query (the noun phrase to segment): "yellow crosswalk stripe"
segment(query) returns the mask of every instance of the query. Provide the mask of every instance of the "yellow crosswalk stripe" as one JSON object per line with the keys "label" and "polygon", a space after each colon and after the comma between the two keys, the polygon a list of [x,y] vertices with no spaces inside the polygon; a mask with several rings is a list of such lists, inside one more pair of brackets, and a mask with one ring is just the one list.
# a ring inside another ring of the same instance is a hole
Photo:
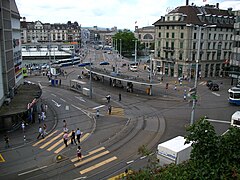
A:
{"label": "yellow crosswalk stripe", "polygon": [[113,177],[107,179],[110,180],[120,180],[127,176],[128,175],[133,173],[133,171],[132,170],[128,170],[128,171],[126,174],[125,172],[117,175]]}
{"label": "yellow crosswalk stripe", "polygon": [[124,116],[124,109],[123,108],[113,107],[111,113],[111,115],[122,116]]}
{"label": "yellow crosswalk stripe", "polygon": [[[50,151],[60,144],[64,142],[63,141],[62,137],[59,141],[54,144],[49,148],[48,147],[47,151]],[[71,132],[67,135],[70,136]],[[62,135],[63,137],[63,134],[59,134]]]}
{"label": "yellow crosswalk stripe", "polygon": [[0,155],[0,162],[5,162],[5,160],[1,154]]}
{"label": "yellow crosswalk stripe", "polygon": [[[85,158],[91,155],[96,153],[105,149],[105,147],[101,147],[99,148],[94,150],[88,153],[87,155],[81,157],[84,158]],[[70,160],[73,162],[74,162],[78,160],[78,157],[76,157]]]}
{"label": "yellow crosswalk stripe", "polygon": [[63,136],[63,133],[61,133],[59,134],[53,138],[52,139],[41,146],[39,147],[42,149],[46,147],[47,146],[60,137]]}
{"label": "yellow crosswalk stripe", "polygon": [[91,157],[85,160],[81,160],[80,162],[74,164],[75,167],[77,167],[83,164],[91,161],[105,155],[109,153],[108,149],[107,151],[105,151],[101,153]]}
{"label": "yellow crosswalk stripe", "polygon": [[57,130],[47,136],[43,139],[40,140],[31,146],[36,146],[44,141],[49,138],[57,132],[59,130]]}
{"label": "yellow crosswalk stripe", "polygon": [[[65,148],[65,144],[64,144],[56,150],[53,152],[56,154],[60,152]],[[81,141],[85,140],[89,135],[91,133],[88,133],[84,134],[82,138],[79,140]],[[69,139],[67,143],[69,145],[71,140]],[[69,137],[70,135],[72,133],[69,133]],[[59,141],[61,142],[59,144],[62,142],[64,141]]]}
{"label": "yellow crosswalk stripe", "polygon": [[117,159],[117,158],[118,157],[114,156],[101,162],[90,167],[80,171],[80,174],[84,174],[95,169],[100,167]]}

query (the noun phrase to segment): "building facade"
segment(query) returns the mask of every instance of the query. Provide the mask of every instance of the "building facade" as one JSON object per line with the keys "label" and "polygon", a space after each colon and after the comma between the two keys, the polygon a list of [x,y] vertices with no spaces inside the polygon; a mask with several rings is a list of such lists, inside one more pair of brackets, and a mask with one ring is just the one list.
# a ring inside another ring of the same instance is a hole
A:
{"label": "building facade", "polygon": [[57,23],[53,24],[45,23],[40,22],[42,21],[31,22],[27,22],[25,17],[24,19],[23,17],[23,21],[21,21],[21,31],[22,29],[21,38],[21,42],[24,43],[35,43],[40,42],[38,43],[45,42],[50,42],[48,41],[55,42],[75,42],[80,44],[81,40],[81,26],[76,22],[72,23],[69,21],[65,24],[61,24]]}
{"label": "building facade", "polygon": [[134,33],[135,37],[139,40],[141,44],[143,44],[146,50],[149,50],[153,48],[154,47],[155,39],[155,27],[153,26],[148,26],[140,28],[137,27],[139,26],[135,26],[135,30]]}
{"label": "building facade", "polygon": [[16,4],[14,0],[2,0],[0,3],[0,60],[0,106],[8,99],[10,100],[14,95],[14,90],[20,83],[22,79],[22,63],[20,45],[19,38],[20,40],[20,16]]}
{"label": "building facade", "polygon": [[[198,61],[198,76],[205,77],[212,77],[226,75],[226,67],[231,56],[234,21],[235,16],[231,9],[225,10],[219,9],[219,4],[213,5],[207,5],[199,7],[194,5],[188,5],[188,0],[185,6],[181,6],[176,8],[164,16],[161,17],[158,21],[154,23],[155,29],[155,51],[153,61],[154,67],[157,73],[168,76],[189,78],[195,75],[196,64]],[[198,53],[198,42],[200,45],[200,50]]]}
{"label": "building facade", "polygon": [[[234,31],[233,42],[232,55],[230,61],[229,76],[231,76],[232,77],[232,84],[239,84],[240,82],[240,11],[236,11],[235,13],[236,17],[236,20],[234,24]],[[233,82],[234,81],[235,79],[235,82]]]}

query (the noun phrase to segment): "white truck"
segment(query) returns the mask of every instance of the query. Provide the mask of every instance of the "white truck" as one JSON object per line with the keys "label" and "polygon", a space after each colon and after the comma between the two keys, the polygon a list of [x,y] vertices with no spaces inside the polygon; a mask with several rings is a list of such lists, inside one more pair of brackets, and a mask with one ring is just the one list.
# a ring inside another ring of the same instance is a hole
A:
{"label": "white truck", "polygon": [[160,165],[162,166],[166,164],[170,164],[173,163],[178,164],[189,159],[190,157],[191,149],[192,151],[191,143],[187,144],[183,144],[185,143],[185,141],[184,137],[180,136],[178,136],[174,138],[162,143],[158,145],[158,148],[157,157],[159,160]]}

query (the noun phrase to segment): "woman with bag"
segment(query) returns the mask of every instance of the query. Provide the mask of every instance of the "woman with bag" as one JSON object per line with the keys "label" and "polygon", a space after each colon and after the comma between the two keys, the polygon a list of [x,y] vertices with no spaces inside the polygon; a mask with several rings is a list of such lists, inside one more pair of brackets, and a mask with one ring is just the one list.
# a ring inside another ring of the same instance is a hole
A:
{"label": "woman with bag", "polygon": [[77,151],[77,153],[78,161],[82,159],[81,148],[82,147],[78,146]]}

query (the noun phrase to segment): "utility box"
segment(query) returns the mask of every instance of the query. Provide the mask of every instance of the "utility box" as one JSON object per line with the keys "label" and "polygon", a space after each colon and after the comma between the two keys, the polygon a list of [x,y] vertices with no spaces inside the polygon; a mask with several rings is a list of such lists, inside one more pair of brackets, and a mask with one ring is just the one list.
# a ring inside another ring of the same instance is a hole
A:
{"label": "utility box", "polygon": [[180,136],[178,136],[174,138],[162,143],[158,145],[157,156],[157,157],[159,160],[160,165],[162,166],[164,165],[173,163],[178,164],[182,163],[184,161],[188,160],[190,157],[191,149],[192,151],[191,143],[187,144],[183,144],[185,143],[185,141],[184,137]]}

